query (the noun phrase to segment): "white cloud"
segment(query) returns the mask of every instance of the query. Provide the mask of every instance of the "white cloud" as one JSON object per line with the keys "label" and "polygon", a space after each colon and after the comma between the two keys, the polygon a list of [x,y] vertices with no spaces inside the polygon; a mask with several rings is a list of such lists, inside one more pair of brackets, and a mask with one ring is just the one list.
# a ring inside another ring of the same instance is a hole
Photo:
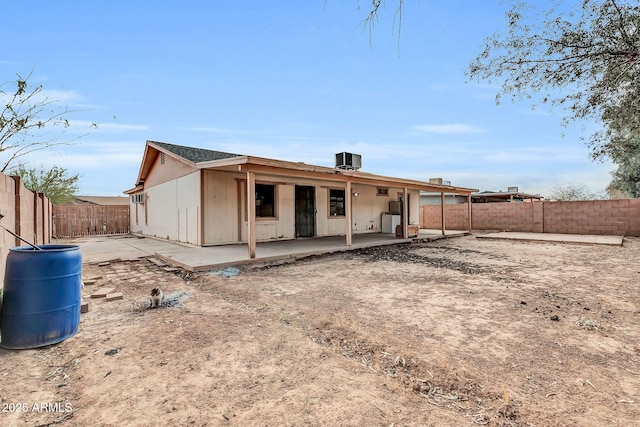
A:
{"label": "white cloud", "polygon": [[186,130],[200,132],[204,132],[220,134],[241,135],[249,135],[253,133],[245,130],[237,129],[224,128],[212,127],[190,127],[184,129]]}
{"label": "white cloud", "polygon": [[72,172],[112,169],[123,167],[139,166],[142,156],[142,146],[136,143],[112,141],[102,142],[83,141],[79,143],[60,147],[60,151],[52,150],[44,150],[31,153],[26,160],[30,166],[36,166],[42,164],[46,166],[56,165],[67,169]]}
{"label": "white cloud", "polygon": [[134,131],[146,131],[150,129],[150,126],[144,125],[127,124],[111,123],[105,123],[95,122],[80,120],[70,120],[69,122],[71,127],[86,128],[92,128],[93,126],[92,132],[103,132],[116,133]]}
{"label": "white cloud", "polygon": [[[64,105],[72,101],[81,101],[82,97],[77,92],[73,91],[49,90],[42,89],[38,94],[32,96],[28,105],[47,104],[56,105],[60,108],[64,108]],[[15,83],[11,84],[7,84],[2,93],[0,93],[0,102],[4,104],[11,102],[13,98],[13,95],[16,89]],[[25,96],[28,96],[35,88],[33,87],[28,87]]]}
{"label": "white cloud", "polygon": [[482,133],[487,132],[483,129],[474,126],[461,123],[454,123],[452,124],[421,125],[414,126],[413,129],[418,131],[430,133],[445,134],[459,134],[478,133]]}

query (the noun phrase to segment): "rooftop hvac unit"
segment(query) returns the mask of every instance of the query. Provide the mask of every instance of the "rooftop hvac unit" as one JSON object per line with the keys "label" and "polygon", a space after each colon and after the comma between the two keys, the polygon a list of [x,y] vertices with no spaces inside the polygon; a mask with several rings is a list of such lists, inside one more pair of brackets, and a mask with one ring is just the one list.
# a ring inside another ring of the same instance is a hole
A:
{"label": "rooftop hvac unit", "polygon": [[335,167],[340,169],[359,170],[362,166],[361,159],[361,155],[345,152],[335,154]]}

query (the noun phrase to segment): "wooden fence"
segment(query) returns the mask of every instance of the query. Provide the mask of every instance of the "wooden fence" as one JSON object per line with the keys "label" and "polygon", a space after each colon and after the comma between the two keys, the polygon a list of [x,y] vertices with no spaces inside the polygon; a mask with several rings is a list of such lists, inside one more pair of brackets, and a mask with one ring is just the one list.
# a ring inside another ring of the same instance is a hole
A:
{"label": "wooden fence", "polygon": [[129,233],[130,229],[129,216],[129,206],[109,205],[84,205],[80,206],[74,205],[53,205],[53,236],[57,238],[64,238],[93,235],[116,234],[124,234]]}

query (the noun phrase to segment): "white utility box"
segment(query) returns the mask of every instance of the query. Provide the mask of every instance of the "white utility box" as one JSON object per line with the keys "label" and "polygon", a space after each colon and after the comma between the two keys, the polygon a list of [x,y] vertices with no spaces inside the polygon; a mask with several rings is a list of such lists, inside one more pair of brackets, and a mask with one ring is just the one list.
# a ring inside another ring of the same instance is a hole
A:
{"label": "white utility box", "polygon": [[382,224],[381,222],[382,233],[396,233],[396,225],[401,225],[401,215],[387,213],[383,213],[382,216]]}

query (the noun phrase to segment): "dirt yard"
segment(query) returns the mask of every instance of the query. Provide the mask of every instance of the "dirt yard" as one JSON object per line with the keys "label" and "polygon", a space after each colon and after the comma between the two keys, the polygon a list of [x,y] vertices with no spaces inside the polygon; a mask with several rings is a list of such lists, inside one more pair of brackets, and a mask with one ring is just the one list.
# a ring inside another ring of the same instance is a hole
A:
{"label": "dirt yard", "polygon": [[[0,350],[0,426],[216,426],[220,425],[301,426],[459,426],[463,425],[516,426],[640,426],[640,238],[627,238],[621,247],[486,240],[468,236],[413,246],[395,246],[313,258],[286,265],[237,272],[231,269],[194,275],[167,271],[147,260],[83,267],[83,277],[101,276],[96,284],[85,286],[84,296],[107,285],[125,293],[122,300],[91,299],[91,312],[82,315],[79,334],[55,346],[21,351]],[[158,285],[166,292],[164,307],[148,309],[150,290]]]}

